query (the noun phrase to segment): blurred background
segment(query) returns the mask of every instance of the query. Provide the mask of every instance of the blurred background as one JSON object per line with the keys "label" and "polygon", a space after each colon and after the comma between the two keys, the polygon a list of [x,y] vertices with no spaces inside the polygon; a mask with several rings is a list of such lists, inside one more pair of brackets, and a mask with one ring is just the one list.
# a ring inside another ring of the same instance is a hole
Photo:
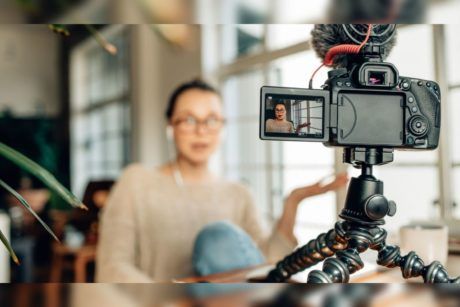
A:
{"label": "blurred background", "polygon": [[[218,1],[213,3],[215,10],[206,10],[208,1],[190,1],[188,11],[177,0],[177,7],[155,9],[162,17],[141,9],[142,19],[165,22],[146,25],[102,24],[113,21],[128,22],[140,10],[121,1],[60,1],[0,1],[0,19],[6,23],[36,22],[79,23],[89,20],[100,24],[87,26],[81,24],[55,25],[51,30],[47,24],[0,24],[0,141],[20,151],[44,166],[94,210],[85,216],[71,210],[30,176],[0,159],[1,178],[17,189],[52,227],[64,243],[58,246],[6,193],[1,198],[0,228],[7,233],[23,264],[19,267],[12,265],[5,250],[0,248],[0,282],[93,281],[95,251],[97,244],[98,210],[103,207],[110,188],[127,164],[138,161],[153,168],[169,160],[164,114],[169,93],[180,83],[200,76],[218,86],[223,94],[227,124],[224,145],[213,161],[213,169],[224,177],[245,183],[253,193],[256,203],[267,220],[274,221],[281,212],[283,199],[293,188],[313,183],[332,173],[347,170],[352,174],[357,173],[342,163],[342,149],[327,148],[320,144],[293,142],[263,142],[258,139],[259,115],[259,90],[262,85],[305,87],[312,72],[320,63],[310,46],[311,23],[325,19],[321,6],[305,2],[305,10],[290,11],[275,0],[276,5],[266,6],[267,1],[227,1],[239,6],[235,19],[223,20],[227,7]],[[400,227],[414,221],[439,221],[450,226],[450,251],[457,251],[460,234],[460,149],[460,127],[456,124],[460,119],[460,62],[457,51],[460,47],[459,24],[409,24],[399,26],[397,44],[388,60],[396,65],[401,75],[438,81],[443,89],[443,126],[441,147],[431,152],[396,152],[394,163],[376,169],[376,176],[385,182],[385,194],[399,205],[397,216],[387,219],[386,229],[395,236]],[[345,191],[308,199],[299,212],[296,233],[301,245],[333,226],[344,202]],[[459,9],[458,1],[428,1],[424,20],[441,20]],[[319,87],[326,78],[328,71],[322,70],[315,79],[315,87]],[[176,20],[206,20],[201,24],[172,24]],[[280,24],[265,24],[274,14]]]}
{"label": "blurred background", "polygon": [[149,23],[237,24],[243,23],[260,24],[276,23],[280,24],[317,23],[348,23],[353,22],[357,23],[372,19],[377,20],[392,19],[400,23],[457,23],[459,0],[312,0],[308,1],[298,0],[171,0],[167,1],[157,0],[0,0],[0,21],[6,23],[24,23],[28,22],[39,23],[52,21],[71,24],[80,23],[132,23],[136,24]]}

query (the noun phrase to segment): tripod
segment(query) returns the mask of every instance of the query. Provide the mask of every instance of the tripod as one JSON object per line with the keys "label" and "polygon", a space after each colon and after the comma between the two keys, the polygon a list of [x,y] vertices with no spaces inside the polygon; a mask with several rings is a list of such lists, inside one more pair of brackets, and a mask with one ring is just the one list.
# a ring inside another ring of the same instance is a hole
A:
{"label": "tripod", "polygon": [[396,203],[388,200],[383,196],[383,182],[376,179],[373,175],[373,166],[393,162],[393,149],[375,148],[344,148],[343,161],[361,168],[361,176],[351,179],[344,208],[339,215],[343,221],[338,221],[333,229],[320,235],[281,260],[267,276],[267,282],[284,282],[293,275],[310,267],[324,260],[322,270],[315,270],[309,273],[307,283],[345,283],[349,281],[350,275],[363,268],[364,264],[359,255],[368,249],[376,250],[378,254],[377,263],[388,268],[400,267],[404,278],[409,278],[422,276],[425,283],[460,283],[460,277],[454,278],[449,277],[445,268],[437,260],[426,266],[414,251],[402,257],[399,246],[391,246],[386,244],[387,232],[381,227],[385,222],[383,218],[387,215],[392,217],[396,212]]}

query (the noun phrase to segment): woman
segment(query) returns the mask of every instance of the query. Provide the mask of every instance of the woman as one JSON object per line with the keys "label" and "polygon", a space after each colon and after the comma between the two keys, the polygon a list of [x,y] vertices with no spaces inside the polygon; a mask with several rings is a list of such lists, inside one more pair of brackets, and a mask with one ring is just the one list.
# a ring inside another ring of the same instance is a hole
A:
{"label": "woman", "polygon": [[292,122],[286,120],[286,112],[287,114],[285,103],[279,102],[275,104],[274,112],[275,110],[275,119],[268,119],[266,122],[266,132],[273,133],[294,133],[298,134],[302,128],[310,126],[310,123],[304,123],[299,125],[295,129]]}
{"label": "woman", "polygon": [[224,121],[221,98],[214,89],[202,81],[192,81],[181,86],[172,94],[166,114],[177,151],[177,159],[157,169],[149,169],[136,164],[127,168],[115,186],[102,216],[97,264],[97,281],[102,282],[139,282],[162,281],[199,274],[203,275],[215,272],[259,264],[266,261],[259,248],[269,261],[274,262],[292,251],[297,244],[293,231],[298,204],[306,197],[317,195],[344,185],[348,180],[344,175],[328,186],[315,185],[294,190],[286,200],[283,214],[274,230],[270,233],[262,227],[251,196],[244,186],[226,181],[213,175],[208,167],[210,157],[218,147]]}

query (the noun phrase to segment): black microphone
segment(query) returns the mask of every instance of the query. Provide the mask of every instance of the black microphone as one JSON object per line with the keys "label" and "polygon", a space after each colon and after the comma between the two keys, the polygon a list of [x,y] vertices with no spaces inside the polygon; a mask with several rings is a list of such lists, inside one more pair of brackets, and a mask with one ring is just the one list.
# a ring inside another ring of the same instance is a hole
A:
{"label": "black microphone", "polygon": [[[350,44],[359,45],[365,40],[368,29],[368,24],[316,24],[311,32],[312,36],[312,46],[318,56],[324,61],[327,52],[334,46],[345,44]],[[370,36],[366,45],[380,46],[380,54],[382,61],[389,55],[396,42],[396,26],[392,24],[373,25]],[[355,55],[345,54],[341,54],[334,57],[333,64],[333,68],[347,68],[352,64],[358,62],[362,58],[362,54]]]}

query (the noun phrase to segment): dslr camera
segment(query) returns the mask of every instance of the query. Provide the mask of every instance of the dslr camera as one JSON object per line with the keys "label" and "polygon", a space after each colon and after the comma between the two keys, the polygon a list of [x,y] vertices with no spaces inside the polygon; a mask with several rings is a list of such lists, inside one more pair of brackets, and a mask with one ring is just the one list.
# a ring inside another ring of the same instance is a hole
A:
{"label": "dslr camera", "polygon": [[264,140],[276,140],[321,142],[328,146],[353,147],[375,147],[418,150],[435,149],[438,145],[441,122],[441,111],[440,107],[441,95],[439,85],[433,81],[401,76],[394,64],[383,62],[394,44],[396,29],[396,25],[347,25],[316,25],[312,33],[313,47],[318,55],[322,58],[332,46],[348,43],[361,44],[368,36],[368,41],[357,54],[339,55],[334,58],[334,69],[329,71],[327,80],[321,89],[304,88],[295,88],[263,86],[260,93],[261,107],[260,138]]}

